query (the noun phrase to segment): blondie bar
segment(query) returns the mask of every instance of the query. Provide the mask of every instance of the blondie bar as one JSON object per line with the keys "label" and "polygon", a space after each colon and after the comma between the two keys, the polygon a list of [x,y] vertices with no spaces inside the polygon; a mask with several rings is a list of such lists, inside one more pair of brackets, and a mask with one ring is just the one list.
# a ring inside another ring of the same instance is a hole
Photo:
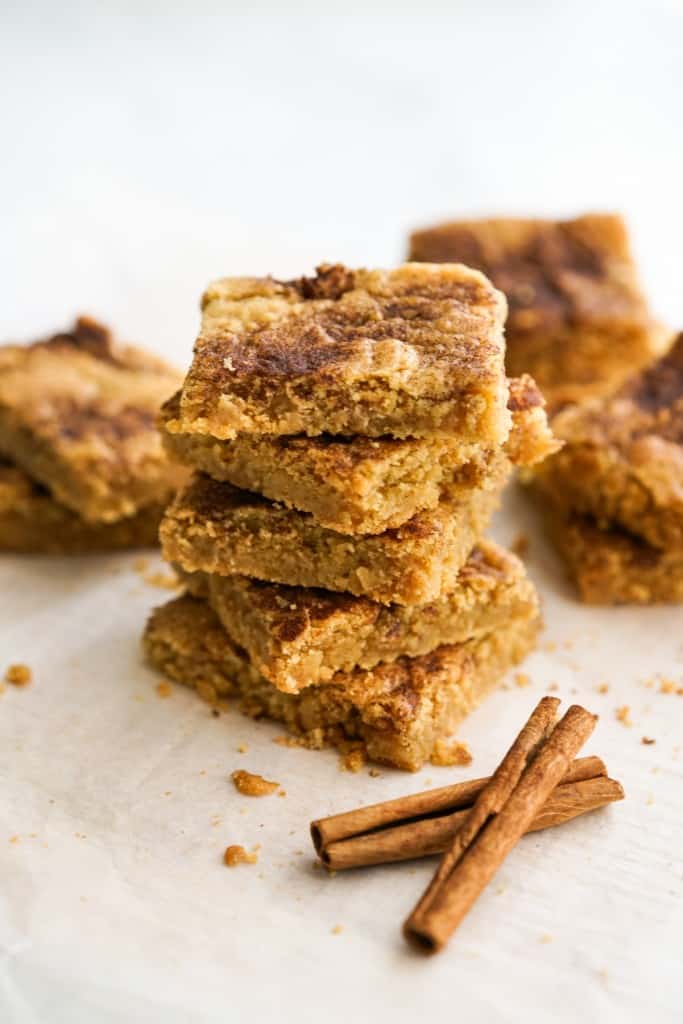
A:
{"label": "blondie bar", "polygon": [[504,359],[505,299],[482,274],[464,267],[408,264],[391,271],[350,270],[340,265],[319,267],[315,277],[283,282],[269,278],[229,278],[212,283],[202,298],[202,327],[196,343],[193,362],[183,386],[177,418],[167,421],[167,431],[231,439],[239,435],[288,435],[439,436],[492,445],[504,442],[509,430]]}
{"label": "blondie bar", "polygon": [[653,321],[639,283],[625,225],[616,215],[588,215],[565,221],[503,219],[451,222],[413,234],[410,241],[410,258],[431,263],[461,261],[486,273],[507,296],[510,310],[506,326],[508,374],[517,375],[525,371],[532,374],[552,407],[609,392],[660,352],[668,333]]}
{"label": "blondie bar", "polygon": [[138,349],[116,345],[108,330],[89,318],[80,318],[72,331],[26,346],[8,345],[0,348],[0,453],[50,490],[57,502],[75,511],[80,519],[93,523],[116,521],[165,498],[177,476],[165,454],[154,422],[161,404],[181,383],[178,373],[159,360]]}
{"label": "blondie bar", "polygon": [[58,503],[45,488],[31,480],[24,471],[0,458],[0,553],[75,555],[157,546],[159,525],[166,502],[159,502],[143,507],[133,515],[112,523],[88,523],[78,517],[75,512]]}
{"label": "blondie bar", "polygon": [[437,508],[418,513],[401,526],[379,534],[352,537],[318,526],[310,515],[283,507],[260,496],[196,474],[169,507],[161,524],[160,535],[164,557],[187,572],[200,571],[222,575],[240,574],[271,582],[349,592],[384,603],[417,604],[434,600],[454,585],[457,575],[498,504],[500,492],[510,473],[510,461],[500,453],[484,488],[463,487],[455,483],[446,488]]}
{"label": "blondie bar", "polygon": [[618,527],[602,529],[589,517],[557,510],[552,513],[551,527],[554,540],[567,565],[570,575],[578,587],[582,600],[587,603],[601,605],[670,603],[683,602],[683,548],[660,549]]}
{"label": "blondie bar", "polygon": [[[473,486],[479,486],[490,470],[492,449],[444,438],[407,439],[321,436],[312,438],[304,436],[244,436],[232,441],[221,441],[208,436],[167,433],[163,425],[178,416],[180,396],[176,395],[164,404],[160,419],[165,445],[171,458],[201,470],[213,478],[226,481],[312,515],[319,525],[344,533],[374,534],[400,525],[422,510],[438,506],[445,484],[466,473]],[[530,377],[511,379],[508,407],[512,414],[512,429],[505,446],[513,462],[527,466],[537,463],[558,447],[547,424],[543,398]]]}
{"label": "blondie bar", "polygon": [[539,491],[549,495],[561,493],[566,507],[595,519],[601,525],[617,525],[658,548],[683,550],[683,337],[681,333],[668,355],[628,382],[612,397],[565,410],[556,417],[554,427],[565,446],[533,473]]}
{"label": "blondie bar", "polygon": [[306,745],[316,747],[332,744],[344,747],[350,740],[362,741],[369,759],[407,770],[417,770],[429,758],[438,740],[450,735],[462,718],[487,695],[507,669],[522,659],[533,646],[539,626],[536,615],[509,620],[504,627],[484,637],[459,645],[444,645],[418,658],[401,658],[373,669],[336,674],[327,684],[307,688],[299,694],[284,694],[261,676],[232,642],[207,602],[185,595],[157,609],[149,620],[143,641],[148,661],[168,677],[195,688],[202,697],[213,703],[224,697],[240,697],[242,711],[254,717],[264,716],[284,723],[290,731],[302,737]]}
{"label": "blondie bar", "polygon": [[443,644],[459,644],[498,631],[510,620],[533,614],[537,607],[537,596],[520,560],[492,542],[481,541],[460,571],[454,588],[437,601],[417,606],[383,605],[362,597],[322,590],[265,583],[242,576],[191,576],[188,586],[192,592],[205,595],[233,642],[245,651],[256,669],[279,690],[296,693],[306,687],[328,681],[339,671],[349,672],[357,667],[367,669],[405,655],[412,657],[423,655]]}

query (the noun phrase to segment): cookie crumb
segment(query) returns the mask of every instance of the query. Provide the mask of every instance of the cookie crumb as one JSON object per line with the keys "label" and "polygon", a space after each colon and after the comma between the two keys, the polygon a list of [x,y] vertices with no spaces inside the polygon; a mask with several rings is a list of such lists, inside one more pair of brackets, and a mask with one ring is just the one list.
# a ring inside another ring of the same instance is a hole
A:
{"label": "cookie crumb", "polygon": [[162,681],[156,685],[156,691],[159,697],[164,699],[170,697],[172,693],[172,687],[168,682]]}
{"label": "cookie crumb", "polygon": [[214,707],[212,708],[211,709],[211,713],[212,717],[216,718],[220,717],[220,711],[218,708]]}
{"label": "cookie crumb", "polygon": [[547,944],[553,942],[554,940],[552,935],[548,933],[543,933],[539,938],[539,942],[543,944]]}
{"label": "cookie crumb", "polygon": [[244,754],[248,752],[248,748],[246,744],[239,744],[237,747],[237,752]]}
{"label": "cookie crumb", "polygon": [[331,934],[336,935],[341,934],[343,930],[343,926],[340,924],[336,924],[331,930]]}
{"label": "cookie crumb", "polygon": [[6,670],[4,677],[6,682],[18,687],[22,687],[28,685],[32,679],[32,673],[30,668],[24,664],[19,663],[17,664],[11,664]]}
{"label": "cookie crumb", "polygon": [[381,776],[381,772],[376,768],[373,768],[369,769],[368,775],[373,778],[376,778]]}
{"label": "cookie crumb", "polygon": [[459,741],[454,741],[450,742],[442,740],[437,740],[430,758],[430,763],[439,767],[462,766],[469,765],[473,759],[472,755],[466,744]]}
{"label": "cookie crumb", "polygon": [[627,705],[623,705],[616,709],[615,713],[617,720],[627,727],[631,727],[633,723],[630,717],[630,707]]}
{"label": "cookie crumb", "polygon": [[551,682],[548,686],[547,688],[548,692],[558,692],[559,690],[559,686],[557,682]]}
{"label": "cookie crumb", "polygon": [[529,675],[525,673],[517,672],[514,677],[516,685],[521,688],[528,687],[531,683],[531,679]]}
{"label": "cookie crumb", "polygon": [[605,682],[598,684],[596,689],[599,694],[605,694],[609,692],[609,684]]}
{"label": "cookie crumb", "polygon": [[149,558],[142,556],[135,559],[133,563],[133,569],[140,574],[144,573],[148,570],[150,563]]}
{"label": "cookie crumb", "polygon": [[280,783],[267,780],[258,774],[254,774],[244,770],[236,770],[231,773],[231,778],[236,788],[242,795],[256,797],[260,797],[272,794],[280,788]]}
{"label": "cookie crumb", "polygon": [[225,850],[223,856],[223,861],[226,866],[233,867],[242,864],[257,864],[259,846],[254,846],[251,852],[247,852],[242,845],[229,845]]}
{"label": "cookie crumb", "polygon": [[361,746],[347,751],[340,759],[340,770],[345,772],[358,773],[363,767],[366,761],[365,751]]}
{"label": "cookie crumb", "polygon": [[670,694],[676,692],[676,685],[673,680],[665,678],[660,680],[659,692],[665,694]]}
{"label": "cookie crumb", "polygon": [[644,745],[651,745],[655,744],[656,740],[653,738],[651,738],[643,736],[640,742]]}
{"label": "cookie crumb", "polygon": [[162,572],[152,572],[150,573],[145,573],[142,577],[145,583],[152,586],[173,591],[181,589],[184,585],[175,574],[170,574]]}

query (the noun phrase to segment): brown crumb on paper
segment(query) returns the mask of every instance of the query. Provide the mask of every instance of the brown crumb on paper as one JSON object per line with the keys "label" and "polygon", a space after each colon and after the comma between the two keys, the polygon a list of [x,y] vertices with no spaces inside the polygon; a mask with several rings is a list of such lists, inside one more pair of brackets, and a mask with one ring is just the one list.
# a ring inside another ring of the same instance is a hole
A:
{"label": "brown crumb on paper", "polygon": [[525,673],[517,672],[514,677],[516,685],[521,688],[528,687],[531,683],[531,679],[529,675]]}
{"label": "brown crumb on paper", "polygon": [[170,697],[172,693],[172,687],[168,682],[162,681],[156,685],[156,691],[159,697],[164,699]]}
{"label": "brown crumb on paper", "polygon": [[633,723],[630,717],[630,707],[627,705],[623,705],[616,709],[616,716],[617,720],[627,727],[631,727]]}
{"label": "brown crumb on paper", "polygon": [[254,847],[251,852],[247,852],[242,845],[229,845],[225,850],[223,857],[223,861],[226,866],[233,867],[242,864],[256,864],[258,860],[258,846]]}
{"label": "brown crumb on paper", "polygon": [[453,741],[437,740],[434,747],[434,750],[430,758],[430,763],[436,766],[442,767],[461,766],[469,765],[473,759],[470,751],[466,744],[459,741]]}
{"label": "brown crumb on paper", "polygon": [[256,797],[260,797],[272,794],[280,788],[280,783],[267,780],[260,775],[251,773],[245,770],[234,770],[231,775],[232,780],[236,788],[242,795]]}
{"label": "brown crumb on paper", "polygon": [[12,664],[6,670],[4,678],[6,682],[18,687],[22,687],[28,685],[32,679],[32,673],[30,668],[24,664]]}
{"label": "brown crumb on paper", "polygon": [[603,682],[596,687],[597,692],[601,694],[606,694],[609,690],[609,683]]}
{"label": "brown crumb on paper", "polygon": [[331,934],[336,935],[341,934],[343,930],[343,926],[340,924],[336,924],[331,930]]}
{"label": "brown crumb on paper", "polygon": [[360,747],[351,750],[344,754],[340,759],[340,770],[345,772],[358,773],[363,767],[366,761],[365,751]]}
{"label": "brown crumb on paper", "polygon": [[644,745],[652,745],[656,742],[654,738],[651,738],[643,736],[640,742]]}
{"label": "brown crumb on paper", "polygon": [[543,944],[547,944],[553,942],[553,936],[548,933],[543,933],[539,938],[539,942]]}

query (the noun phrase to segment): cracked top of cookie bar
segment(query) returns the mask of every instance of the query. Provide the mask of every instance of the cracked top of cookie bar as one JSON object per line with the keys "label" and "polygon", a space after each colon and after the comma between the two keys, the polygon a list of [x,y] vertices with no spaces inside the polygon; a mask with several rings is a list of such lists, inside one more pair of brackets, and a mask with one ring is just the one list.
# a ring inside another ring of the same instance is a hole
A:
{"label": "cracked top of cookie bar", "polygon": [[340,265],[322,265],[313,277],[281,282],[272,278],[227,278],[210,285],[202,299],[202,328],[195,346],[194,359],[182,391],[179,416],[167,424],[169,431],[208,434],[225,440],[241,434],[347,434],[409,436],[443,435],[504,441],[508,430],[503,334],[506,300],[481,273],[456,265],[406,264],[394,270],[352,270]]}
{"label": "cracked top of cookie bar", "polygon": [[169,469],[154,424],[161,403],[179,384],[179,374],[158,358],[139,349],[115,343],[109,330],[90,318],[81,317],[72,330],[26,346],[8,345],[0,348],[0,451],[52,491],[56,498],[79,513],[84,519],[110,521],[135,512],[141,505],[158,499],[170,490]]}
{"label": "cracked top of cookie bar", "polygon": [[647,305],[638,282],[625,224],[619,216],[591,214],[566,221],[527,219],[498,219],[452,222],[413,233],[410,242],[410,258],[435,262],[457,260],[482,270],[506,295],[509,305],[507,335],[552,331],[567,327],[623,320],[649,322]]}

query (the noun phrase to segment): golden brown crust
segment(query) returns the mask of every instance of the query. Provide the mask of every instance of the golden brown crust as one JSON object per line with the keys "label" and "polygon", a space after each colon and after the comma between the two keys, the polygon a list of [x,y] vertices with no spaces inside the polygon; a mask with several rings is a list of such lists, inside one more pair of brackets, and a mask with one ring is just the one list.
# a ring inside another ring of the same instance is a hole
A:
{"label": "golden brown crust", "polygon": [[551,522],[553,537],[584,602],[599,605],[674,603],[683,602],[683,551],[674,549],[668,551],[655,548],[636,536],[618,528],[601,529],[590,517],[556,511]]}
{"label": "golden brown crust", "polygon": [[614,389],[625,376],[652,358],[662,345],[662,332],[653,324],[635,269],[625,224],[619,216],[591,214],[566,221],[499,219],[448,223],[413,234],[410,243],[410,258],[432,262],[460,261],[483,271],[507,295],[509,310],[506,332],[508,347],[507,372],[516,375],[524,371],[531,372],[553,405]]}
{"label": "golden brown crust", "polygon": [[197,474],[179,494],[165,514],[160,534],[164,556],[187,572],[201,571],[223,575],[240,574],[279,583],[348,592],[385,603],[420,604],[437,598],[453,586],[458,573],[498,503],[500,490],[509,476],[512,467],[505,456],[500,454],[484,488],[446,490],[438,508],[418,513],[399,527],[377,535],[352,537],[318,526],[309,514],[288,510],[261,497]]}
{"label": "golden brown crust", "polygon": [[0,551],[8,553],[33,554],[76,555],[158,546],[158,530],[166,502],[156,503],[142,508],[133,516],[111,523],[86,523],[72,511],[56,502],[47,490],[30,479],[22,470],[0,459]]}
{"label": "golden brown crust", "polygon": [[393,271],[350,270],[339,265],[319,267],[315,278],[284,282],[271,279],[225,279],[210,286],[202,299],[203,319],[192,365],[183,388],[178,419],[167,422],[169,432],[198,433],[229,440],[240,434],[358,434],[368,436],[455,436],[468,441],[487,440],[493,445],[504,440],[509,429],[503,373],[505,300],[482,275],[461,266],[435,267],[407,264]]}
{"label": "golden brown crust", "polygon": [[438,740],[451,733],[460,720],[486,695],[507,668],[524,657],[534,643],[538,628],[537,617],[512,620],[497,634],[459,646],[444,646],[420,658],[403,658],[370,671],[339,673],[326,685],[308,688],[299,695],[282,693],[260,676],[232,643],[206,602],[185,596],[154,611],[145,630],[144,645],[148,660],[166,675],[196,688],[200,695],[211,701],[228,696],[240,696],[242,710],[254,717],[266,716],[285,723],[292,733],[304,736],[307,745],[320,747],[331,743],[343,747],[351,740],[362,740],[370,759],[415,771],[428,759]]}
{"label": "golden brown crust", "polygon": [[189,581],[192,594],[204,594],[234,643],[246,651],[253,665],[274,685],[285,692],[297,692],[306,687],[328,681],[336,672],[369,667],[406,655],[415,657],[444,644],[462,643],[494,631],[512,617],[533,613],[537,598],[519,560],[492,542],[480,541],[457,576],[455,587],[438,601],[418,606],[382,605],[362,597],[316,589],[265,583],[242,576],[211,576]]}
{"label": "golden brown crust", "polygon": [[[494,456],[490,448],[439,438],[406,439],[323,436],[244,437],[231,441],[219,441],[215,438],[165,432],[165,424],[178,416],[179,394],[164,404],[159,421],[170,456],[211,476],[311,514],[319,525],[344,533],[376,534],[401,525],[421,510],[437,507],[445,488],[458,478],[465,487],[480,486],[490,472]],[[512,428],[505,447],[513,463],[526,466],[538,463],[557,448],[547,421],[542,395],[529,376],[510,381],[508,407],[512,413]]]}
{"label": "golden brown crust", "polygon": [[169,466],[154,424],[161,403],[179,384],[179,375],[155,357],[134,348],[116,344],[108,330],[90,319],[80,318],[72,331],[26,346],[9,345],[0,348],[0,451],[52,491],[57,500],[89,522],[110,522],[131,515],[144,506],[163,499],[178,480],[177,471]]}
{"label": "golden brown crust", "polygon": [[566,409],[554,419],[554,430],[565,443],[563,449],[534,472],[537,486],[545,494],[561,493],[567,506],[604,524],[617,524],[656,547],[683,549],[683,335],[680,335],[669,354],[623,386],[612,398],[595,401],[579,408]]}

